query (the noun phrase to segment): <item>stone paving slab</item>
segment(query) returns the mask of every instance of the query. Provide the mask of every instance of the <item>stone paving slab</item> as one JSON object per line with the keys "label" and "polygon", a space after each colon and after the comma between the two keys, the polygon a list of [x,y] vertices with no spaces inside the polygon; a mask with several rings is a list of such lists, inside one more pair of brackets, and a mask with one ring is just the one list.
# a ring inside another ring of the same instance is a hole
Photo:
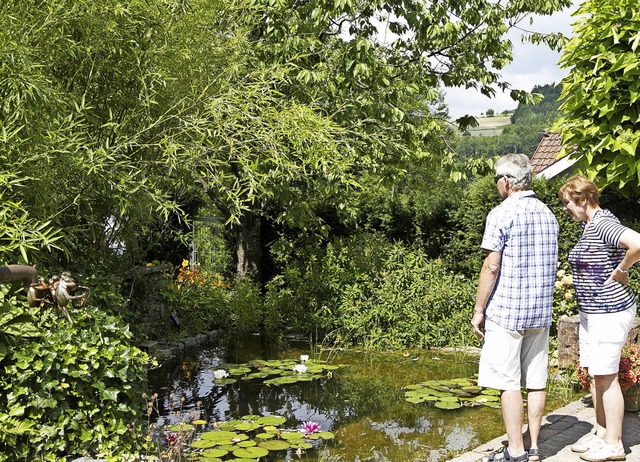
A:
{"label": "stone paving slab", "polygon": [[[578,455],[570,450],[570,446],[585,434],[594,430],[595,420],[593,408],[581,400],[579,400],[552,412],[544,417],[539,438],[539,445],[544,461],[549,462],[578,462],[583,460]],[[626,461],[631,462],[640,462],[640,412],[625,412],[623,428],[623,443],[626,453]],[[506,440],[505,434],[449,461],[450,462],[483,462],[493,452],[500,449]]]}

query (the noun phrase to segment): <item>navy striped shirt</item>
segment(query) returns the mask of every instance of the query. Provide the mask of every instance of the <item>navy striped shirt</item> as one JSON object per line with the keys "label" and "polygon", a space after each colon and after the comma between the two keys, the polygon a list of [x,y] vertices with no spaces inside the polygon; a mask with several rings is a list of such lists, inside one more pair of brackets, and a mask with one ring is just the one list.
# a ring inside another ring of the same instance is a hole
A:
{"label": "navy striped shirt", "polygon": [[481,248],[501,252],[501,267],[493,292],[488,301],[485,312],[486,318],[507,329],[518,330],[550,327],[552,318],[553,294],[557,263],[557,246],[558,224],[555,217],[546,205],[536,198],[534,191],[526,190],[513,193],[488,214]]}
{"label": "navy striped shirt", "polygon": [[630,286],[621,284],[615,281],[607,285],[603,284],[624,258],[625,250],[619,247],[619,240],[626,229],[610,211],[599,209],[594,215],[577,243],[568,256],[572,269],[577,301],[580,311],[587,313],[607,313],[624,311],[634,305],[635,301],[634,295]]}

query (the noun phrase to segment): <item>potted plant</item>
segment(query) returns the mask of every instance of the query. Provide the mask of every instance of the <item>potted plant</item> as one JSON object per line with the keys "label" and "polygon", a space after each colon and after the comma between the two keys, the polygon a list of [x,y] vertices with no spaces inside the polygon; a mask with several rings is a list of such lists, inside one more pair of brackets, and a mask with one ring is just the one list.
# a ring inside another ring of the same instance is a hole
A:
{"label": "potted plant", "polygon": [[[635,343],[627,343],[623,348],[620,361],[618,376],[619,383],[623,393],[625,404],[625,411],[636,411],[640,410],[640,345]],[[591,378],[588,374],[586,368],[579,367],[577,371],[578,379],[583,388],[590,390]]]}

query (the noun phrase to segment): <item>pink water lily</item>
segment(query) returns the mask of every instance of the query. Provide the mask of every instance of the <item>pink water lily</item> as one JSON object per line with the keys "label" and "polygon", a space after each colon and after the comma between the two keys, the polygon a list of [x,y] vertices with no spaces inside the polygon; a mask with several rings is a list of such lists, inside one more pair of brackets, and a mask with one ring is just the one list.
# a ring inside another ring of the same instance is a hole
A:
{"label": "pink water lily", "polygon": [[319,423],[312,421],[308,421],[302,423],[300,431],[305,434],[305,435],[310,434],[317,432],[319,432],[321,427]]}

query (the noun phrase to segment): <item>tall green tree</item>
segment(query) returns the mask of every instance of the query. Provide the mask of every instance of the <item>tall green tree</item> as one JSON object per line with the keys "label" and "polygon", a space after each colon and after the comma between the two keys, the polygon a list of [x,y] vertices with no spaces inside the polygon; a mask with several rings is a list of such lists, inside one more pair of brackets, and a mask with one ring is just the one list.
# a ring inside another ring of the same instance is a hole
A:
{"label": "tall green tree", "polygon": [[[570,2],[562,0],[544,2],[528,1],[503,5],[484,0],[431,2],[394,1],[329,1],[310,2],[253,0],[223,1],[199,0],[190,2],[178,22],[183,33],[174,36],[173,50],[184,49],[181,38],[193,46],[186,55],[198,59],[198,69],[212,69],[211,73],[198,73],[200,84],[207,83],[192,106],[196,115],[180,133],[187,136],[190,170],[198,172],[197,180],[237,232],[239,272],[259,271],[260,223],[267,218],[304,229],[327,230],[315,208],[317,202],[329,202],[345,219],[357,216],[353,192],[373,182],[391,183],[406,174],[412,163],[424,158],[437,166],[446,156],[444,119],[437,112],[441,86],[461,86],[477,88],[487,95],[512,87],[500,78],[499,70],[511,61],[511,44],[503,35],[529,13],[549,14]],[[526,93],[514,89],[511,95],[525,101]],[[213,49],[213,60],[208,60],[204,50]]]}
{"label": "tall green tree", "polygon": [[588,176],[593,179],[602,187],[611,186],[625,194],[640,193],[640,161],[637,156],[640,133],[640,111],[638,103],[640,96],[640,14],[635,3],[624,0],[586,0],[576,12],[577,18],[574,28],[574,36],[564,50],[560,62],[569,72],[563,83],[562,97],[567,98],[561,107],[565,114],[557,125],[562,131],[564,145],[572,152],[574,157],[582,156],[582,163]]}

